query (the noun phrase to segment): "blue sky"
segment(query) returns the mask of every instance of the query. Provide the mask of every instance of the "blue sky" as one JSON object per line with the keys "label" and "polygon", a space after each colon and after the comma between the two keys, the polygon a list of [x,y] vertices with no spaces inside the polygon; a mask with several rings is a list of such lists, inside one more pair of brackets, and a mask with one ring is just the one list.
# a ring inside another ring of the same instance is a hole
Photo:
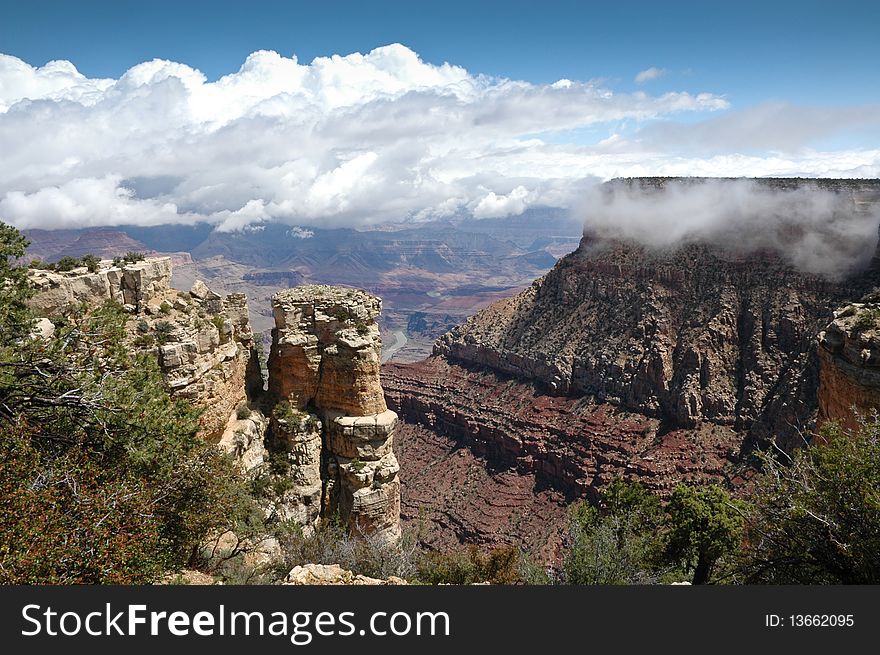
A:
{"label": "blue sky", "polygon": [[534,205],[573,207],[595,181],[629,175],[806,176],[873,177],[880,175],[880,2],[808,1],[523,2],[351,2],[109,1],[51,2],[4,2],[0,17],[0,216],[21,226],[61,227],[100,224],[210,221],[225,229],[239,229],[271,219],[301,225],[357,225],[444,217],[466,211],[480,218],[515,215]]}
{"label": "blue sky", "polygon": [[562,77],[578,80],[607,77],[619,89],[633,88],[634,74],[653,66],[670,71],[650,86],[652,90],[685,89],[727,94],[738,105],[773,98],[820,105],[880,101],[877,63],[880,58],[880,2],[802,0],[798,2],[738,1],[594,2],[557,0],[488,2],[452,0],[441,2],[288,1],[282,2],[126,0],[85,0],[78,2],[29,1],[3,4],[0,26],[0,50],[38,66],[52,59],[69,59],[87,76],[118,76],[129,67],[158,56],[201,69],[211,80],[236,70],[250,52],[268,48],[307,62],[316,56],[365,51],[394,42],[404,43],[431,63],[453,62],[476,72],[538,82],[552,82]]}

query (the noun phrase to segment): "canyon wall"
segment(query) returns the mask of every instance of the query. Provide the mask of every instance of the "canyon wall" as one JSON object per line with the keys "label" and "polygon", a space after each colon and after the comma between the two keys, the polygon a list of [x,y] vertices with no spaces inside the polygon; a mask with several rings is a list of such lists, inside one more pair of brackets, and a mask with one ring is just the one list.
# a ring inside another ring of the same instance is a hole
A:
{"label": "canyon wall", "polygon": [[[661,420],[675,428],[692,428],[704,422],[728,426],[746,434],[751,443],[773,435],[793,444],[814,421],[818,380],[815,339],[835,308],[868,292],[878,281],[876,228],[880,217],[880,180],[632,178],[604,184],[578,249],[520,295],[498,302],[439,339],[433,352],[452,361],[481,366],[541,384],[549,394],[590,396]],[[681,231],[678,238],[667,237],[665,231]]]}
{"label": "canyon wall", "polygon": [[704,422],[731,427],[759,440],[773,434],[792,440],[797,429],[810,425],[815,410],[818,379],[814,339],[835,307],[848,298],[861,296],[873,284],[871,275],[835,282],[795,270],[769,254],[733,259],[718,247],[694,244],[666,252],[653,251],[638,245],[601,241],[585,236],[578,250],[560,261],[550,273],[518,296],[497,303],[438,340],[434,353],[453,362],[483,367],[540,384],[551,395],[589,396],[664,421],[675,428],[693,428]]}
{"label": "canyon wall", "polygon": [[[588,231],[578,248],[519,295],[497,302],[438,339],[430,359],[417,364],[386,364],[382,371],[390,405],[409,426],[403,468],[409,480],[413,466],[427,478],[419,481],[420,488],[463,489],[472,473],[447,466],[430,466],[419,458],[420,446],[431,450],[435,434],[477,455],[490,475],[530,476],[536,489],[558,489],[568,498],[594,498],[615,475],[637,480],[664,497],[678,483],[723,482],[736,489],[751,475],[745,453],[772,438],[789,450],[809,439],[822,413],[840,418],[853,405],[864,410],[880,406],[875,384],[877,348],[866,320],[841,316],[816,340],[837,308],[877,286],[880,276],[878,257],[843,276],[825,276],[797,269],[785,252],[767,248],[744,251],[738,243],[693,239],[667,246],[652,246]],[[473,487],[444,514],[436,510],[431,517],[436,532],[453,530],[461,540],[489,540],[497,530],[525,539],[533,527],[516,527],[505,516],[486,526],[467,507],[483,504],[481,492]],[[845,207],[861,224],[876,213],[878,181],[828,181],[770,180],[760,184],[787,190],[805,188],[842,194],[836,212]],[[773,233],[781,241],[802,236],[795,225]],[[404,519],[416,521],[409,489],[405,488]],[[858,319],[864,327],[857,336],[848,325]],[[434,476],[435,470],[461,476],[453,480]],[[429,493],[414,489],[430,508]],[[649,182],[661,190],[669,179]],[[846,211],[834,220],[847,221]]]}
{"label": "canyon wall", "polygon": [[880,409],[880,293],[871,293],[859,302],[849,304],[834,313],[834,318],[818,337],[820,369],[818,398],[820,423],[836,421],[846,430],[857,430],[860,416],[868,416]]}
{"label": "canyon wall", "polygon": [[279,292],[272,297],[276,325],[269,360],[269,393],[275,404],[270,430],[273,440],[288,451],[297,471],[304,472],[291,493],[290,505],[305,524],[321,517],[337,515],[353,531],[389,543],[399,539],[400,489],[399,466],[392,448],[398,416],[387,408],[379,377],[381,342],[376,320],[381,310],[381,299],[362,291],[338,287],[310,285]]}
{"label": "canyon wall", "polygon": [[169,290],[172,271],[171,257],[157,257],[118,266],[107,260],[103,260],[98,271],[91,273],[84,266],[65,273],[36,269],[29,269],[29,277],[35,289],[35,295],[29,303],[38,315],[49,317],[60,314],[68,307],[81,303],[92,305],[111,300],[128,307],[134,312],[143,312],[149,303],[161,297]]}
{"label": "canyon wall", "polygon": [[619,475],[638,481],[665,498],[678,483],[737,483],[735,465],[742,438],[731,428],[707,425],[698,430],[666,430],[660,420],[581,397],[548,395],[540,384],[518,380],[484,367],[463,366],[436,356],[414,364],[385,363],[382,382],[390,405],[404,420],[395,443],[402,470],[402,520],[417,530],[424,544],[443,549],[467,542],[496,546],[511,544],[527,549],[537,561],[554,561],[568,528],[567,505],[576,499],[597,499],[597,492]]}

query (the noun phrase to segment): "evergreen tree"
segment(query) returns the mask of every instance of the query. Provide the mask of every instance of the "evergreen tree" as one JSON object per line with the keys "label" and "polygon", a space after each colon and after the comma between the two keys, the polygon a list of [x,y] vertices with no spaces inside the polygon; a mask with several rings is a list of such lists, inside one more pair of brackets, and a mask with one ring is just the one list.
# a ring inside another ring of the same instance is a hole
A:
{"label": "evergreen tree", "polygon": [[638,484],[615,479],[601,496],[599,507],[594,507],[585,502],[573,506],[570,522],[570,544],[563,563],[563,581],[569,584],[644,584],[658,581],[662,573],[657,564],[657,559],[662,512],[659,500]]}
{"label": "evergreen tree", "polygon": [[759,479],[747,531],[748,558],[746,564],[746,581],[757,583],[796,584],[880,584],[880,430],[880,419],[875,414],[854,433],[845,432],[834,424],[824,425],[819,442],[798,451],[790,461],[783,455],[781,461],[765,456],[765,474]]}
{"label": "evergreen tree", "polygon": [[33,319],[25,304],[29,292],[25,270],[15,262],[24,254],[25,242],[16,231],[0,223],[0,321],[4,321],[0,347],[0,583],[142,583],[193,561],[201,541],[210,533],[235,528],[241,535],[259,526],[260,515],[227,456],[197,437],[199,413],[188,403],[170,398],[154,355],[136,352],[127,345],[127,315],[119,305],[110,302],[99,308],[74,307],[63,317],[55,317],[55,334],[47,339],[31,335]]}
{"label": "evergreen tree", "polygon": [[699,486],[680,486],[675,489],[667,507],[665,558],[669,561],[682,563],[688,572],[692,572],[692,584],[706,584],[710,581],[721,559],[738,553],[742,539],[745,510],[745,504],[732,498],[726,491],[717,485]]}
{"label": "evergreen tree", "polygon": [[0,222],[0,345],[6,346],[21,338],[30,332],[29,314],[25,302],[32,295],[27,276],[27,268],[19,264],[19,259],[24,257],[28,242],[15,228]]}

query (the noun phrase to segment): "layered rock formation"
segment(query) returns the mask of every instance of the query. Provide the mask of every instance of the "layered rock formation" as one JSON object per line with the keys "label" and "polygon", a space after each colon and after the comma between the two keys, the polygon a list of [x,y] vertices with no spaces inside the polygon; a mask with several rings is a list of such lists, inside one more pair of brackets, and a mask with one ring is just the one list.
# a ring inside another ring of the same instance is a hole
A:
{"label": "layered rock formation", "polygon": [[[497,303],[438,340],[434,353],[453,361],[486,367],[521,378],[540,382],[550,394],[591,396],[668,422],[671,426],[691,428],[703,422],[729,426],[759,439],[772,434],[788,438],[811,423],[816,405],[817,374],[814,339],[834,308],[846,300],[863,295],[876,282],[877,266],[842,277],[831,278],[797,269],[784,251],[787,240],[800,249],[804,227],[776,218],[765,241],[775,247],[743,249],[731,227],[720,231],[730,239],[692,240],[666,247],[652,247],[586,232],[577,251],[562,259],[552,271],[518,296]],[[880,191],[877,181],[834,181],[762,180],[760,186],[787,193],[804,186],[805,193],[837,191],[833,213],[847,207],[854,221],[871,221]],[[697,187],[701,181],[657,179],[618,182],[611,185],[642,186],[657,195],[674,186]],[[750,234],[753,244],[762,240]]]}
{"label": "layered rock formation", "polygon": [[858,429],[859,416],[869,416],[880,408],[880,294],[874,293],[863,298],[861,302],[849,304],[834,313],[834,319],[818,336],[820,371],[820,379],[818,397],[820,422],[835,421],[848,430]]}
{"label": "layered rock formation", "polygon": [[704,425],[694,430],[668,430],[660,420],[588,398],[548,395],[539,383],[520,381],[482,367],[464,367],[437,356],[415,364],[386,364],[383,368],[383,383],[389,403],[405,420],[395,447],[400,458],[403,477],[402,520],[423,529],[422,541],[431,547],[448,547],[458,543],[515,544],[528,550],[537,558],[551,561],[567,528],[566,504],[580,498],[596,499],[596,493],[615,477],[621,475],[640,482],[659,495],[666,497],[679,482],[735,482],[737,474],[735,464],[743,437],[726,426]]}
{"label": "layered rock formation", "polygon": [[283,401],[275,406],[269,425],[268,442],[272,452],[277,453],[286,464],[286,470],[276,466],[275,473],[285,477],[285,485],[272,510],[280,520],[292,519],[309,529],[315,526],[323,514],[326,477],[326,465],[323,458],[322,423],[315,415],[291,409],[290,405]]}
{"label": "layered rock formation", "polygon": [[340,287],[309,285],[278,293],[273,298],[273,309],[276,325],[269,361],[270,392],[287,400],[299,410],[312,404],[324,411],[335,411],[341,415],[364,416],[383,412],[386,407],[379,379],[379,356],[381,342],[375,321],[381,310],[381,299],[364,292]]}
{"label": "layered rock formation", "polygon": [[480,313],[438,341],[434,353],[455,362],[482,366],[524,379],[537,381],[552,395],[588,395],[688,429],[706,421],[735,428],[762,438],[772,433],[791,435],[793,426],[807,427],[815,410],[817,379],[814,338],[834,308],[847,298],[860,296],[872,283],[862,278],[837,283],[799,272],[772,258],[732,260],[713,247],[692,245],[670,253],[655,253],[633,244],[600,243],[586,236],[580,248],[524,293]]}
{"label": "layered rock formation", "polygon": [[[368,293],[338,287],[316,286],[300,287],[276,294],[273,303],[276,325],[269,362],[269,392],[266,398],[245,294],[218,295],[197,279],[188,292],[171,289],[171,261],[166,257],[117,266],[105,259],[94,273],[84,268],[63,273],[32,269],[31,276],[36,292],[30,304],[41,319],[34,328],[44,335],[54,329],[53,323],[71,304],[99,305],[108,300],[120,302],[134,317],[128,322],[131,347],[156,354],[170,393],[201,408],[201,435],[233,455],[242,471],[252,477],[267,475],[282,478],[277,496],[266,509],[267,515],[313,527],[321,518],[338,515],[355,532],[388,544],[398,540],[400,503],[399,467],[392,448],[398,416],[387,408],[379,379],[381,342],[376,322],[382,301]],[[261,412],[269,406],[269,417]]]}
{"label": "layered rock formation", "polygon": [[172,268],[170,257],[158,257],[119,266],[112,265],[110,261],[104,260],[97,272],[91,273],[84,267],[67,272],[58,272],[34,269],[29,271],[36,293],[29,303],[38,315],[50,317],[60,315],[65,309],[73,305],[83,303],[90,305],[99,304],[108,299],[131,307],[138,312],[144,311],[148,304],[161,297],[169,290]]}
{"label": "layered rock formation", "polygon": [[231,414],[220,438],[218,446],[231,456],[245,475],[252,478],[265,472],[265,468],[269,460],[269,453],[266,447],[265,438],[268,426],[268,420],[260,411],[247,409],[244,413],[237,411]]}
{"label": "layered rock formation", "polygon": [[399,536],[400,486],[397,460],[391,448],[398,416],[387,408],[379,378],[381,341],[375,320],[381,311],[381,301],[373,295],[352,289],[314,285],[281,291],[272,298],[276,324],[269,360],[269,392],[276,403],[270,428],[271,438],[286,450],[298,476],[290,493],[300,501],[287,504],[302,523],[312,523],[320,516],[338,515],[352,530],[384,542],[395,542]]}
{"label": "layered rock formation", "polygon": [[158,345],[159,361],[173,395],[190,401],[203,409],[201,420],[203,435],[210,441],[220,440],[235,409],[247,400],[248,385],[258,384],[259,371],[253,351],[254,342],[248,319],[247,300],[243,294],[230,294],[224,299],[207,289],[204,283],[196,282],[189,293],[174,292],[173,303],[166,299],[146,322],[148,335],[160,330],[162,343]]}

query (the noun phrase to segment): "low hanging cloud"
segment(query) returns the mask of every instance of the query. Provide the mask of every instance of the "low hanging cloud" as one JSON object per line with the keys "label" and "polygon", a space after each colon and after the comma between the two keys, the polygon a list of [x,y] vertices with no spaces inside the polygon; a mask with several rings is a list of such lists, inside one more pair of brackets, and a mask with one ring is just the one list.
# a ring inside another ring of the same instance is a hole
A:
{"label": "low hanging cloud", "polygon": [[[550,85],[481,76],[451,64],[432,65],[401,44],[392,44],[361,54],[317,58],[307,65],[269,50],[252,53],[238,71],[211,82],[199,71],[180,63],[157,59],[134,66],[117,79],[89,79],[64,60],[34,67],[14,57],[0,54],[0,220],[22,227],[56,228],[122,224],[149,225],[206,221],[227,232],[274,221],[307,227],[359,226],[469,214],[485,218],[519,214],[533,205],[568,207],[596,179],[648,174],[671,175],[878,174],[880,151],[811,152],[797,145],[786,152],[741,154],[731,149],[683,155],[663,135],[616,134],[614,126],[645,126],[683,114],[709,114],[730,109],[725,97],[707,93],[617,93],[597,83],[562,80]],[[599,128],[612,134],[593,143],[566,142],[564,135],[584,128]]]}
{"label": "low hanging cloud", "polygon": [[497,195],[492,191],[477,202],[473,210],[473,216],[478,219],[485,218],[495,218],[522,214],[528,206],[530,191],[521,185],[515,188],[507,195]]}
{"label": "low hanging cloud", "polygon": [[880,135],[880,105],[829,107],[799,107],[787,102],[771,101],[701,121],[685,124],[664,120],[657,121],[639,131],[633,138],[647,149],[665,151],[673,147],[684,153],[690,154],[732,150],[749,151],[770,150],[778,152],[791,151],[812,140],[834,137],[842,133],[858,130],[873,130]]}
{"label": "low hanging cloud", "polygon": [[809,182],[786,185],[771,181],[686,179],[668,181],[658,187],[655,181],[616,181],[593,189],[580,200],[580,213],[585,217],[585,233],[599,237],[601,242],[614,239],[640,243],[652,249],[665,249],[689,243],[709,244],[723,247],[724,256],[748,255],[764,249],[782,255],[783,259],[800,270],[832,278],[840,278],[867,265],[876,250],[880,217],[880,184],[851,188],[835,189]]}

